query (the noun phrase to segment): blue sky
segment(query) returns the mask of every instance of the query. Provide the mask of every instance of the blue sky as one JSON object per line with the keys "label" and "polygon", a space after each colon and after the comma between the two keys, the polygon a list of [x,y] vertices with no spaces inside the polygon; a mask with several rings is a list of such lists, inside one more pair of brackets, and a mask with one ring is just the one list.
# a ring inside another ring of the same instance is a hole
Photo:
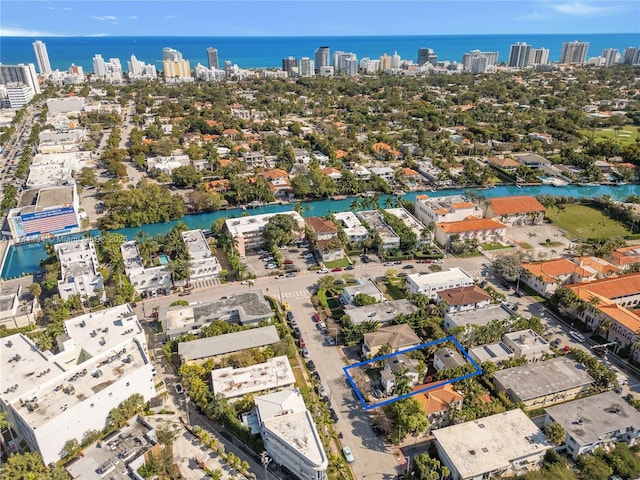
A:
{"label": "blue sky", "polygon": [[640,31],[640,2],[636,0],[504,0],[500,1],[466,0],[350,0],[338,1],[296,0],[282,1],[262,0],[244,1],[202,0],[198,1],[130,0],[99,1],[95,0],[2,0],[2,14],[0,18],[0,36],[273,36],[406,35],[534,33],[630,33]]}

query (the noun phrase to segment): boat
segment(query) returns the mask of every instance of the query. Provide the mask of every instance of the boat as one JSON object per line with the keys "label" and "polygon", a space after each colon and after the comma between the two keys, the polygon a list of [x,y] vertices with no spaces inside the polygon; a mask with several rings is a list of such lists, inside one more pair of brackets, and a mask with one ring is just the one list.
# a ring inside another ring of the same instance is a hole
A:
{"label": "boat", "polygon": [[333,199],[331,200],[336,200],[336,201],[340,200],[344,200],[348,197],[345,195],[335,195],[331,197]]}

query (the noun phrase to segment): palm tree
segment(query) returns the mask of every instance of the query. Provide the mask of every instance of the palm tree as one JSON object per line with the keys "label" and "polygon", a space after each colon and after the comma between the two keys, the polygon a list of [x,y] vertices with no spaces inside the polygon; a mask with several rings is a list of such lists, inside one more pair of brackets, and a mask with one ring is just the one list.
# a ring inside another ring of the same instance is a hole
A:
{"label": "palm tree", "polygon": [[339,480],[346,480],[350,477],[348,471],[349,469],[348,465],[343,457],[334,455],[331,455],[329,459],[328,473],[330,474]]}
{"label": "palm tree", "polygon": [[362,205],[361,204],[357,199],[353,199],[355,200],[351,201],[350,206],[349,205],[350,210],[354,212],[360,209]]}
{"label": "palm tree", "polygon": [[409,394],[412,390],[410,379],[406,374],[408,369],[401,367],[395,375],[395,381],[394,394],[399,395]]}

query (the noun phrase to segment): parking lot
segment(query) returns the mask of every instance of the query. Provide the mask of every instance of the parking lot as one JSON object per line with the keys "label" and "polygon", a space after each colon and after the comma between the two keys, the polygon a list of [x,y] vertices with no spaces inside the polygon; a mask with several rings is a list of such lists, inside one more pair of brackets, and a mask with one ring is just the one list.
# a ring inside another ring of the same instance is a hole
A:
{"label": "parking lot", "polygon": [[305,271],[318,264],[310,248],[294,246],[280,249],[283,259],[282,268],[278,268],[277,264],[271,255],[264,249],[248,251],[244,260],[248,273],[257,277],[266,276],[277,276],[283,274],[294,272]]}

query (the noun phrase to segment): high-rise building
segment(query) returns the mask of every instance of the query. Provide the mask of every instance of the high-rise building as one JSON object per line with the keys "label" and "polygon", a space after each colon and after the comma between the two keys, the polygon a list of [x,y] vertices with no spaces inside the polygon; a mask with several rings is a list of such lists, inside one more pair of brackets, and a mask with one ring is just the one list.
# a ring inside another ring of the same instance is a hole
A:
{"label": "high-rise building", "polygon": [[560,61],[561,64],[577,64],[584,63],[586,58],[589,46],[589,42],[572,41],[574,42],[565,42],[563,43]]}
{"label": "high-rise building", "polygon": [[428,63],[435,66],[437,63],[437,58],[438,58],[433,49],[429,48],[420,48],[418,51],[418,65],[422,66]]}
{"label": "high-rise building", "polygon": [[[357,57],[355,53],[340,51],[335,51],[333,55],[333,64],[335,73],[348,73],[350,75],[357,75],[357,61]],[[349,72],[347,72],[347,62],[353,62],[351,61],[355,61],[356,63],[355,67],[350,63]]]}
{"label": "high-rise building", "polygon": [[[495,66],[498,60],[499,52],[483,52],[477,49],[463,55],[462,61],[464,70],[474,73],[485,73],[488,67]],[[482,58],[485,60],[480,60]]]}
{"label": "high-rise building", "polygon": [[623,59],[623,63],[631,65],[640,65],[640,47],[629,47],[624,50]]}
{"label": "high-rise building", "polygon": [[549,53],[549,49],[543,48],[532,48],[530,54],[530,64],[535,65],[544,65],[548,64]]}
{"label": "high-rise building", "polygon": [[299,73],[301,77],[309,77],[315,75],[315,62],[308,57],[302,57],[299,63]]}
{"label": "high-rise building", "polygon": [[396,50],[392,56],[391,63],[391,68],[396,69],[400,67],[401,59],[400,55],[399,55]]}
{"label": "high-rise building", "polygon": [[144,79],[153,79],[157,78],[157,73],[155,64],[146,64],[142,61],[138,60],[133,54],[128,62],[128,69],[129,79],[133,80]]}
{"label": "high-rise building", "polygon": [[100,76],[104,76],[106,73],[106,64],[101,54],[96,54],[93,58],[92,60],[93,64],[93,71],[95,75]]}
{"label": "high-rise building", "polygon": [[162,51],[162,57],[163,61],[168,60],[176,62],[183,61],[183,58],[182,53],[174,49],[169,47],[165,47]]}
{"label": "high-rise building", "polygon": [[123,73],[121,63],[118,58],[110,58],[107,63],[100,54],[96,54],[93,59],[94,76],[101,77],[110,82],[121,82],[123,78]]}
{"label": "high-rise building", "polygon": [[388,54],[384,53],[383,55],[379,57],[379,70],[383,72],[387,71],[391,69],[391,58]]}
{"label": "high-rise building", "polygon": [[33,45],[35,54],[39,72],[44,75],[50,74],[52,71],[50,63],[46,46],[42,41],[38,40],[33,43]]}
{"label": "high-rise building", "polygon": [[604,59],[604,66],[610,66],[619,63],[621,57],[619,51],[613,48],[608,49],[603,49],[601,55]]}
{"label": "high-rise building", "polygon": [[292,76],[297,75],[298,71],[297,64],[297,59],[292,56],[289,56],[289,57],[282,60],[282,70],[288,72],[289,76]]}
{"label": "high-rise building", "polygon": [[531,46],[523,42],[519,42],[511,45],[510,50],[508,64],[509,67],[523,68],[529,65],[530,63]]}
{"label": "high-rise building", "polygon": [[0,85],[5,85],[19,83],[25,84],[31,88],[36,95],[41,93],[34,63],[29,64],[7,65],[0,64]]}
{"label": "high-rise building", "polygon": [[[165,80],[171,79],[178,80],[183,80],[192,78],[191,73],[190,64],[188,60],[176,60],[164,59],[163,62],[163,73]],[[180,53],[180,57],[182,56]]]}
{"label": "high-rise building", "polygon": [[218,51],[216,48],[210,47],[207,49],[208,67],[211,69],[219,69]]}
{"label": "high-rise building", "polygon": [[315,74],[319,74],[322,67],[330,66],[330,48],[327,46],[322,46],[315,50]]}

